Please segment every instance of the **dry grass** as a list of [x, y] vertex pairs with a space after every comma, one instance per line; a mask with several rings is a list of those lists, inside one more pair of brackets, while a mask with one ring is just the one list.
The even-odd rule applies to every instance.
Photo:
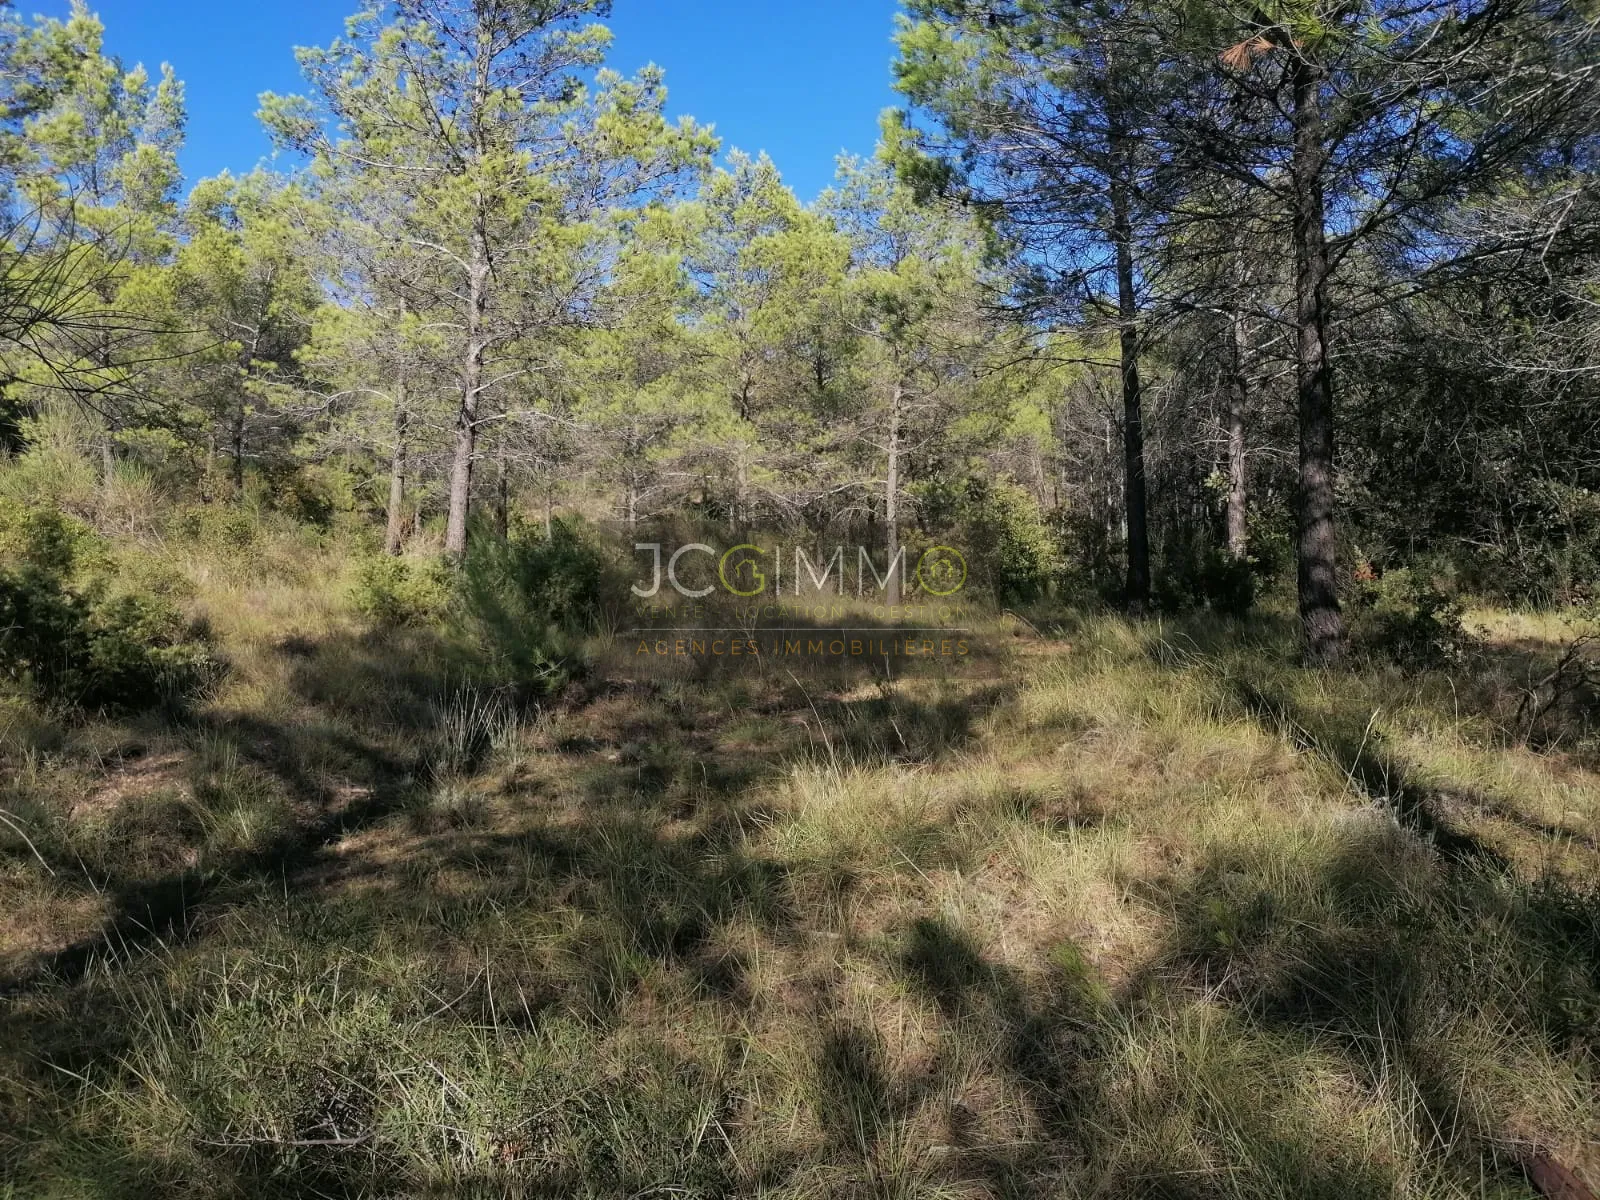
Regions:
[[1540, 1149], [1600, 1180], [1600, 900], [1600, 776], [1582, 739], [1535, 753], [1506, 736], [1520, 670], [1555, 648], [1549, 625], [1501, 614], [1479, 660], [1453, 678], [1364, 669], [1323, 676], [1294, 669], [1282, 621], [1145, 623], [1057, 614], [1049, 638], [1006, 618], [986, 618], [971, 660], [897, 665], [640, 663], [620, 638], [596, 643], [591, 675], [538, 709], [471, 685], [448, 644], [428, 631], [369, 634], [348, 610], [340, 557], [260, 540], [266, 571], [177, 550], [232, 671], [188, 725], [63, 726], [11, 700], [0, 711], [3, 799], [39, 854], [0, 829], [0, 1196], [641, 1196], [1528, 1197], [1518, 1163]]

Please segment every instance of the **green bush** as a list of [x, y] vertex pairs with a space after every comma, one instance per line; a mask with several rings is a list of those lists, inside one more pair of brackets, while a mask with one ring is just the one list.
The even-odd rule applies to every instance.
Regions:
[[464, 568], [464, 593], [470, 606], [481, 593], [488, 593], [514, 606], [520, 619], [530, 624], [550, 626], [569, 633], [590, 633], [596, 629], [603, 611], [606, 560], [600, 548], [572, 523], [556, 520], [547, 539], [541, 532], [504, 539], [485, 537], [474, 540]]
[[1254, 606], [1257, 594], [1258, 562], [1251, 557], [1236, 559], [1222, 547], [1196, 540], [1182, 541], [1164, 547], [1159, 559], [1153, 590], [1157, 607], [1170, 611], [1184, 611], [1205, 608], [1224, 615], [1242, 616]]
[[374, 624], [384, 628], [416, 627], [435, 623], [443, 619], [449, 611], [452, 585], [447, 565], [437, 560], [421, 562], [376, 553], [363, 559], [358, 564], [352, 596], [356, 608]]
[[9, 565], [0, 572], [0, 673], [43, 701], [96, 712], [139, 710], [181, 703], [202, 688], [218, 669], [205, 639], [166, 597], [122, 587], [105, 544], [84, 525], [56, 511], [0, 505], [0, 546]]
[[1088, 513], [1063, 509], [1051, 515], [1050, 528], [1057, 564], [1055, 583], [1060, 594], [1078, 603], [1115, 603], [1121, 599], [1125, 585], [1125, 552], [1120, 538], [1114, 536], [1103, 521]]
[[1411, 671], [1459, 665], [1470, 647], [1470, 638], [1463, 625], [1463, 606], [1447, 579], [1410, 568], [1397, 568], [1379, 576], [1358, 581], [1351, 621], [1353, 640], [1361, 650]]
[[576, 670], [579, 659], [578, 638], [599, 628], [605, 612], [609, 578], [606, 559], [600, 548], [574, 524], [556, 521], [548, 538], [540, 533], [506, 539], [484, 537], [474, 540], [464, 563], [459, 584], [463, 618], [478, 649], [495, 660], [495, 665], [518, 687], [545, 690], [558, 686]]
[[[926, 526], [936, 530], [949, 530], [949, 541], [966, 557], [973, 582], [987, 588], [999, 604], [1027, 604], [1047, 595], [1056, 566], [1057, 550], [1049, 528], [1031, 494], [1008, 480], [994, 480], [973, 476], [958, 485], [934, 485], [920, 494]], [[915, 559], [910, 559], [910, 569], [915, 570]]]

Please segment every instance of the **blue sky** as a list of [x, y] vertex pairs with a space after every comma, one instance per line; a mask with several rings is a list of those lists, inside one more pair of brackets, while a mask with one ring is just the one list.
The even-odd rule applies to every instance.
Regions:
[[[809, 200], [832, 180], [834, 159], [842, 150], [868, 155], [876, 143], [878, 113], [896, 101], [890, 86], [894, 0], [616, 0], [610, 24], [617, 36], [610, 65], [630, 73], [651, 60], [666, 68], [671, 111], [715, 124], [726, 149], [767, 150], [801, 198]], [[271, 151], [254, 115], [260, 91], [299, 91], [301, 82], [291, 51], [294, 45], [323, 45], [339, 34], [356, 0], [239, 0], [223, 5], [208, 0], [90, 0], [107, 25], [107, 49], [128, 64], [142, 61], [153, 70], [169, 60], [186, 84], [190, 122], [183, 164], [189, 183], [225, 169], [247, 171]], [[18, 0], [18, 10], [64, 16], [68, 0]]]

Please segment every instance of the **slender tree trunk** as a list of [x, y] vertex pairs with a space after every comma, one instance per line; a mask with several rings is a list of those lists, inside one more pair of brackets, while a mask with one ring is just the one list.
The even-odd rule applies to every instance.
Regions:
[[902, 572], [899, 560], [901, 549], [899, 530], [899, 501], [902, 449], [902, 412], [904, 401], [904, 386], [898, 374], [893, 387], [889, 420], [887, 452], [888, 457], [885, 506], [886, 541], [889, 560], [887, 590], [887, 604], [891, 607], [899, 606], [902, 596]]
[[1130, 191], [1132, 167], [1132, 145], [1119, 113], [1119, 104], [1114, 98], [1109, 104], [1109, 147], [1112, 164], [1110, 191], [1116, 256], [1124, 426], [1125, 504], [1127, 531], [1127, 565], [1126, 598], [1130, 611], [1142, 613], [1149, 604], [1151, 581], [1139, 339]]
[[484, 328], [487, 308], [489, 271], [487, 239], [482, 227], [481, 200], [477, 226], [472, 233], [468, 283], [467, 344], [462, 373], [462, 392], [457, 421], [455, 450], [451, 469], [445, 553], [459, 559], [466, 553], [473, 470], [475, 463], [479, 405], [482, 388], [485, 351]]
[[1105, 472], [1104, 485], [1104, 526], [1108, 540], [1114, 541], [1123, 535], [1125, 527], [1118, 519], [1119, 515], [1116, 494], [1114, 471], [1115, 455], [1112, 418], [1108, 411], [1104, 417], [1103, 441]]
[[[396, 371], [394, 430], [394, 447], [391, 463], [391, 476], [387, 512], [386, 553], [392, 556], [400, 555], [404, 543], [406, 483], [408, 465], [409, 401], [407, 371], [403, 345]], [[398, 309], [402, 330], [408, 307], [402, 299]]]
[[509, 478], [504, 448], [502, 444], [497, 460], [496, 508], [496, 534], [502, 542], [509, 540]]
[[1247, 335], [1246, 320], [1242, 312], [1236, 312], [1231, 323], [1232, 339], [1232, 362], [1227, 419], [1228, 479], [1226, 530], [1229, 553], [1234, 560], [1243, 561], [1248, 555], [1248, 472], [1246, 434], [1246, 417], [1249, 400], [1249, 388], [1247, 372]]
[[[490, 270], [491, 266], [487, 227], [489, 198], [485, 191], [485, 179], [479, 178], [472, 202], [466, 322], [466, 348], [462, 371], [462, 394], [457, 418], [456, 443], [451, 469], [445, 551], [448, 556], [459, 559], [466, 553], [479, 409], [483, 386]], [[475, 161], [481, 170], [489, 150], [486, 130], [493, 51], [492, 32], [480, 13], [477, 32], [472, 103], [467, 112], [456, 115], [470, 130]]]
[[242, 499], [244, 494], [244, 471], [245, 433], [247, 413], [247, 400], [245, 394], [241, 391], [233, 418], [230, 437], [232, 460], [232, 481], [235, 498]]
[[220, 454], [216, 431], [213, 427], [208, 433], [205, 471], [202, 486], [202, 502], [209, 505], [216, 498], [214, 489], [217, 481], [221, 474]]
[[403, 379], [397, 389], [394, 431], [395, 442], [391, 465], [391, 475], [387, 510], [386, 553], [392, 556], [401, 554], [404, 540], [408, 426], [409, 418]]
[[[114, 475], [116, 452], [115, 440], [119, 430], [119, 422], [113, 414], [106, 417], [106, 428], [101, 444], [102, 485], [109, 488]], [[109, 371], [112, 364], [112, 357], [109, 343], [110, 335], [109, 330], [101, 329], [98, 335], [96, 347], [96, 364], [102, 371]], [[109, 303], [110, 297], [103, 297]]]
[[1294, 151], [1293, 165], [1298, 407], [1300, 440], [1298, 516], [1298, 596], [1306, 660], [1313, 664], [1331, 664], [1342, 658], [1346, 639], [1336, 582], [1334, 394], [1326, 340], [1326, 289], [1329, 273], [1322, 176], [1326, 156], [1320, 94], [1325, 71], [1297, 52], [1292, 61]]
[[738, 447], [735, 452], [736, 456], [735, 477], [735, 492], [729, 515], [731, 527], [737, 531], [744, 516], [748, 474], [744, 447]]

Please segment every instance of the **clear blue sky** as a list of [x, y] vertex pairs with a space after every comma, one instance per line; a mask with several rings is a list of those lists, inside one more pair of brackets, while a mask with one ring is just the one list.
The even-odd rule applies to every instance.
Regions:
[[[666, 69], [671, 111], [715, 124], [725, 149], [766, 150], [802, 198], [809, 200], [832, 180], [834, 158], [842, 151], [869, 155], [876, 142], [878, 113], [896, 101], [890, 86], [891, 36], [896, 0], [616, 0], [610, 24], [616, 34], [610, 65], [628, 74], [652, 60]], [[190, 125], [183, 165], [189, 183], [222, 170], [247, 171], [271, 151], [255, 117], [259, 92], [301, 90], [292, 46], [328, 44], [357, 0], [165, 0], [90, 0], [107, 25], [107, 49], [129, 65], [143, 61], [152, 71], [168, 60], [186, 83]], [[69, 0], [18, 0], [18, 10], [64, 16]]]

